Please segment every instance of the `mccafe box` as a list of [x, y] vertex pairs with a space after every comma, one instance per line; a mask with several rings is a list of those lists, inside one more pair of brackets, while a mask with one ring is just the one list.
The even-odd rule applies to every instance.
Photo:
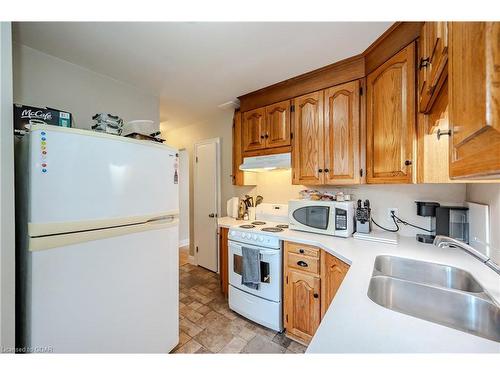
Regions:
[[24, 134], [26, 130], [28, 130], [30, 124], [44, 124], [67, 127], [71, 127], [72, 121], [72, 117], [71, 113], [49, 108], [41, 108], [17, 104], [14, 104], [14, 132], [17, 134]]

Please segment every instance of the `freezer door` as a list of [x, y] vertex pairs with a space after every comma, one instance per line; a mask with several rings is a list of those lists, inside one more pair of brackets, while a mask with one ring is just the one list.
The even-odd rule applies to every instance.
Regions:
[[31, 274], [27, 278], [29, 285], [27, 296], [27, 334], [24, 342], [31, 348], [43, 348], [58, 353], [168, 353], [178, 344], [179, 336], [178, 225], [113, 237], [40, 251], [31, 252]]
[[71, 129], [52, 126], [38, 126], [33, 128], [29, 135], [29, 146], [28, 171], [29, 194], [30, 204], [28, 210], [29, 236], [38, 236], [59, 233], [63, 233], [144, 222], [152, 218], [178, 212], [178, 163], [176, 150], [164, 145], [78, 129]]

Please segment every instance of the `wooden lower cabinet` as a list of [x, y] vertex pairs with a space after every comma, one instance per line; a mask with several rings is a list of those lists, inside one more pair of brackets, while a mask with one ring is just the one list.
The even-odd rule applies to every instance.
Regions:
[[[314, 247], [285, 241], [284, 268], [284, 323], [287, 337], [307, 345], [311, 340], [317, 329], [323, 316], [334, 297], [349, 268], [347, 264], [322, 250]], [[320, 268], [309, 266], [320, 263]]]
[[219, 227], [219, 253], [220, 275], [220, 282], [222, 294], [227, 298], [228, 296], [228, 236], [229, 228]]

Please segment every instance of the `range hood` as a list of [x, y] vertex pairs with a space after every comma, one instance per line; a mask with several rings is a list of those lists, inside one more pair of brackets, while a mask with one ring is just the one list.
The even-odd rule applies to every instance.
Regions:
[[281, 154], [267, 155], [263, 156], [249, 157], [245, 157], [243, 160], [243, 164], [240, 165], [239, 169], [243, 171], [256, 172], [263, 172], [278, 169], [291, 169], [291, 153], [283, 153]]

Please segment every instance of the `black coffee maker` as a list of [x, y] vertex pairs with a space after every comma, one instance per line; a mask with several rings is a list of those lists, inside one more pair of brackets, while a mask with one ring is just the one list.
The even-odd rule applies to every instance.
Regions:
[[469, 243], [468, 232], [469, 227], [468, 218], [468, 208], [460, 206], [441, 206], [438, 202], [416, 201], [417, 207], [417, 216], [431, 217], [431, 234], [417, 234], [416, 237], [417, 241], [425, 243], [433, 243], [434, 239], [436, 235], [444, 235], [461, 241], [465, 243]]

